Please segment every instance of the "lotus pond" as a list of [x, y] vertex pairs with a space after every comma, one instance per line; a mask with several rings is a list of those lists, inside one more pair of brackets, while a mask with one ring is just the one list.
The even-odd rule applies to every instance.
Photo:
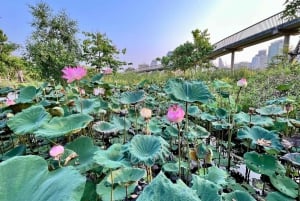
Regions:
[[68, 67], [63, 70], [63, 76], [68, 82], [61, 85], [54, 82], [44, 83], [39, 86], [28, 86], [15, 89], [8, 87], [0, 88], [0, 95], [6, 99], [0, 111], [0, 201], [58, 201], [110, 201], [115, 200], [162, 201], [250, 201], [254, 200], [281, 201], [300, 200], [300, 182], [299, 177], [300, 155], [297, 150], [300, 145], [299, 131], [300, 121], [294, 99], [283, 96], [267, 101], [263, 107], [243, 109], [243, 98], [247, 84], [247, 79], [241, 79], [234, 85], [218, 80], [207, 82], [199, 80], [189, 80], [170, 78], [167, 82], [160, 85], [142, 82], [135, 86], [121, 86], [105, 82], [103, 77], [112, 75], [100, 73], [88, 78], [84, 69]]

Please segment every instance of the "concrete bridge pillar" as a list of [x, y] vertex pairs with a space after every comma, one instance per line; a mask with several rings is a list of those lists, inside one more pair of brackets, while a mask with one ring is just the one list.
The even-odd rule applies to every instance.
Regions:
[[287, 55], [287, 54], [289, 51], [290, 35], [291, 34], [286, 34], [285, 36], [284, 34], [283, 48], [283, 54], [286, 55]]
[[234, 61], [235, 53], [233, 50], [231, 53], [231, 71], [233, 71], [234, 67]]

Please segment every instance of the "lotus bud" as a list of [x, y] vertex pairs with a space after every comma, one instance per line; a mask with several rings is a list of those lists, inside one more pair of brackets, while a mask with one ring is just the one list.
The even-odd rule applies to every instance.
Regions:
[[285, 109], [288, 114], [290, 112], [293, 111], [293, 105], [289, 103], [288, 103], [285, 105]]
[[54, 107], [49, 110], [50, 114], [53, 116], [60, 116], [58, 117], [63, 116], [64, 116], [64, 112], [63, 108], [56, 106], [58, 107]]
[[247, 80], [244, 78], [243, 78], [238, 81], [237, 82], [237, 86], [239, 87], [243, 87], [243, 88], [247, 87]]
[[255, 114], [256, 109], [253, 107], [249, 107], [248, 112], [250, 115], [251, 115]]
[[151, 118], [152, 114], [152, 111], [150, 109], [146, 108], [142, 108], [140, 112], [140, 115], [147, 120]]
[[167, 113], [167, 119], [171, 122], [178, 123], [182, 121], [184, 118], [185, 114], [184, 110], [178, 105], [176, 104], [171, 106], [170, 106]]
[[189, 150], [189, 155], [191, 160], [196, 161], [198, 161], [198, 159], [196, 151], [193, 147], [192, 149]]
[[56, 145], [52, 147], [49, 152], [50, 156], [54, 158], [54, 160], [60, 160], [61, 157], [64, 152], [64, 147], [61, 145]]

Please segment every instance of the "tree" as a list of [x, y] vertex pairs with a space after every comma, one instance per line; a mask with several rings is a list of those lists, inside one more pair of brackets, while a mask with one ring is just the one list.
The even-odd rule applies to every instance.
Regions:
[[299, 10], [300, 10], [300, 0], [286, 0], [284, 4], [285, 4], [285, 8], [283, 12], [283, 17], [290, 18], [295, 18], [300, 16], [297, 15]]
[[209, 64], [208, 54], [213, 50], [213, 46], [210, 44], [209, 39], [209, 35], [207, 30], [204, 30], [202, 33], [199, 29], [195, 29], [197, 30], [192, 31], [193, 38], [193, 42], [187, 42], [178, 46], [174, 51], [166, 56], [162, 57], [161, 62], [164, 67], [179, 69], [183, 70], [184, 72], [188, 69], [192, 68], [208, 66], [206, 65]]
[[121, 65], [125, 65], [126, 63], [122, 61], [119, 60], [118, 56], [120, 53], [125, 54], [126, 52], [126, 48], [121, 51], [120, 51], [114, 46], [111, 40], [107, 38], [107, 36], [98, 32], [94, 33], [86, 32], [84, 32], [84, 34], [87, 38], [83, 41], [82, 47], [83, 55], [83, 60], [87, 63], [96, 68], [100, 70], [105, 67], [109, 67], [113, 69], [115, 73]]
[[27, 42], [26, 46], [27, 54], [27, 58], [33, 63], [35, 67], [39, 68], [41, 73], [42, 78], [48, 79], [52, 77], [56, 79], [61, 79], [61, 74], [57, 72], [59, 72], [66, 66], [72, 66], [76, 65], [79, 61], [80, 57], [80, 47], [78, 42], [75, 36], [78, 31], [77, 22], [69, 18], [67, 14], [63, 11], [61, 11], [57, 14], [53, 16], [51, 8], [47, 4], [42, 2], [43, 3], [39, 3], [35, 6], [29, 5], [30, 11], [33, 17], [33, 21], [31, 25], [34, 29], [30, 37]]

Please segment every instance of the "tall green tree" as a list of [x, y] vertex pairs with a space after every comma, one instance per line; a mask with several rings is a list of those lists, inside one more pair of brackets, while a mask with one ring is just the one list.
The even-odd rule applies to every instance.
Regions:
[[294, 18], [299, 17], [300, 5], [300, 0], [285, 0], [285, 8], [283, 14], [284, 17], [289, 18]]
[[208, 57], [209, 53], [213, 50], [213, 46], [210, 44], [209, 39], [209, 35], [207, 30], [201, 31], [198, 29], [192, 31], [193, 38], [193, 42], [187, 42], [178, 46], [172, 53], [166, 56], [162, 57], [161, 61], [163, 66], [166, 67], [176, 69], [180, 69], [184, 71], [184, 73], [187, 69], [201, 67], [199, 68], [205, 67], [209, 65], [209, 61]]
[[122, 54], [126, 54], [126, 49], [121, 50], [121, 51], [117, 49], [117, 47], [113, 44], [111, 40], [107, 38], [107, 36], [98, 32], [94, 33], [87, 32], [83, 32], [86, 38], [87, 39], [83, 40], [82, 47], [83, 54], [82, 56], [84, 61], [99, 70], [100, 70], [105, 67], [109, 67], [116, 71], [118, 70], [118, 68], [126, 63], [120, 60], [118, 56], [122, 53]]
[[31, 35], [27, 42], [26, 46], [27, 54], [28, 59], [34, 64], [34, 66], [40, 70], [42, 78], [46, 79], [52, 77], [56, 79], [61, 79], [61, 75], [60, 70], [66, 66], [74, 66], [79, 62], [80, 58], [80, 47], [79, 43], [76, 38], [76, 34], [78, 31], [77, 22], [69, 18], [65, 11], [61, 11], [57, 14], [53, 14], [53, 12], [50, 7], [46, 3], [42, 2], [35, 5], [36, 6], [29, 5], [30, 13], [32, 14], [33, 18], [31, 25], [34, 30]]

